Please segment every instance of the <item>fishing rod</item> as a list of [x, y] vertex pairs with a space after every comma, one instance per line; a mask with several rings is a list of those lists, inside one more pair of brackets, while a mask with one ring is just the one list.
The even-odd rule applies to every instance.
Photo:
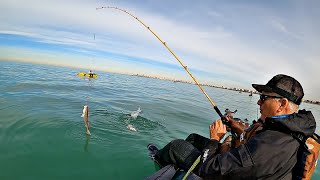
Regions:
[[209, 101], [222, 120], [226, 125], [230, 125], [229, 121], [228, 123], [227, 121], [220, 111], [217, 106], [205, 91], [198, 81], [197, 80], [191, 73], [188, 69], [187, 66], [185, 66], [179, 58], [168, 46], [165, 41], [164, 41], [148, 26], [137, 17], [133, 15], [127, 11], [117, 7], [107, 6], [108, 7], [104, 7], [96, 8], [96, 10], [105, 9], [115, 9], [123, 12], [127, 14], [135, 19], [139, 22], [153, 34], [166, 48], [175, 58], [180, 64], [187, 72], [193, 80], [203, 93]]

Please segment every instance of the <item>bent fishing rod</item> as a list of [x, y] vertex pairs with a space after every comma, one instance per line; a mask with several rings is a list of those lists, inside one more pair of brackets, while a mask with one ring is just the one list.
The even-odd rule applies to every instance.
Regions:
[[108, 7], [104, 7], [96, 8], [96, 10], [105, 9], [115, 9], [123, 12], [127, 14], [135, 19], [139, 22], [153, 34], [166, 48], [175, 58], [180, 64], [187, 72], [193, 80], [203, 93], [209, 101], [224, 123], [229, 126], [230, 125], [229, 122], [227, 122], [225, 118], [220, 111], [217, 106], [205, 91], [198, 81], [197, 80], [191, 73], [188, 69], [187, 66], [185, 66], [179, 58], [169, 47], [166, 43], [166, 42], [161, 39], [154, 31], [137, 17], [133, 15], [127, 11], [120, 8], [111, 6], [106, 6]]

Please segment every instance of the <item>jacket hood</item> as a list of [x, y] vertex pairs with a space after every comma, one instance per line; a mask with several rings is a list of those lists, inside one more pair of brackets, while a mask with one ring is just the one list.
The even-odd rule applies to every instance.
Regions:
[[270, 118], [265, 119], [265, 125], [263, 125], [267, 128], [277, 129], [287, 131], [294, 132], [305, 135], [306, 136], [312, 136], [315, 131], [316, 127], [316, 122], [313, 115], [310, 111], [303, 110], [299, 110], [299, 112], [284, 117], [278, 116]]

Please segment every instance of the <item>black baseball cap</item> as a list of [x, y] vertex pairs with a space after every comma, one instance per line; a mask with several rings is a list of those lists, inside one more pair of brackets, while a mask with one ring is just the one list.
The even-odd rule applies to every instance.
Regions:
[[300, 83], [295, 79], [294, 78], [287, 75], [281, 74], [274, 76], [271, 80], [270, 79], [266, 85], [252, 84], [252, 87], [256, 89], [259, 93], [266, 92], [272, 92], [276, 93], [281, 96], [288, 99], [288, 100], [293, 102], [299, 106], [301, 102], [304, 95], [303, 89]]

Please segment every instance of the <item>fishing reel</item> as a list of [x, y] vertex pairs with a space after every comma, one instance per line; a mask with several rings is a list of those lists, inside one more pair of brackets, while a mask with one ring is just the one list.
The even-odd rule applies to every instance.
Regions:
[[229, 117], [233, 119], [237, 119], [239, 118], [234, 118], [234, 116], [237, 111], [238, 110], [232, 111], [231, 111], [227, 108], [226, 110], [225, 108], [225, 113], [221, 118], [222, 122], [227, 126], [230, 128], [231, 128], [231, 124], [230, 123], [226, 118], [227, 117]]
[[229, 117], [234, 118], [234, 116], [237, 111], [237, 108], [235, 111], [231, 111], [227, 108], [226, 110], [225, 108], [225, 112], [224, 116], [228, 116]]

